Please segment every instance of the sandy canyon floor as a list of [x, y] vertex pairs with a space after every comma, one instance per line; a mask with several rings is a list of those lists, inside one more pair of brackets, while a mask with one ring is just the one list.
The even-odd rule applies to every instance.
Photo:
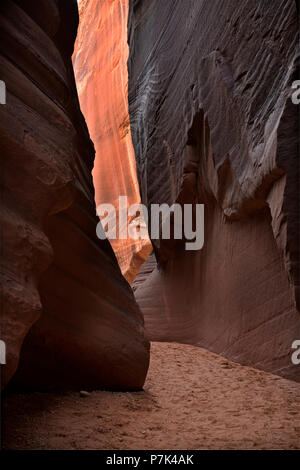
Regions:
[[4, 399], [3, 406], [2, 446], [7, 449], [213, 449], [300, 449], [300, 385], [273, 375], [234, 363], [205, 350], [190, 346], [173, 343], [152, 343], [150, 367], [144, 391], [131, 393], [95, 391], [84, 397], [77, 393], [36, 393], [28, 395], [12, 395]]

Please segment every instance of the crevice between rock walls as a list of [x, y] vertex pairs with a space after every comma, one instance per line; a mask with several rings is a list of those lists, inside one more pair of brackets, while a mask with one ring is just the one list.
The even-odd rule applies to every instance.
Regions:
[[[96, 154], [93, 175], [96, 205], [111, 203], [116, 209], [116, 227], [119, 226], [118, 196], [127, 196], [128, 207], [140, 203], [140, 194], [137, 180], [135, 156], [132, 144], [128, 106], [128, 83], [127, 60], [128, 53], [127, 34], [128, 0], [98, 1], [81, 2], [79, 6], [80, 12], [80, 20], [73, 58], [74, 69], [81, 108], [87, 122], [91, 137], [95, 145]], [[152, 250], [149, 238], [133, 240], [128, 237], [124, 239], [117, 237], [111, 244], [119, 263], [122, 273], [131, 284], [140, 267]], [[142, 216], [134, 218], [136, 223], [145, 228], [145, 222]]]

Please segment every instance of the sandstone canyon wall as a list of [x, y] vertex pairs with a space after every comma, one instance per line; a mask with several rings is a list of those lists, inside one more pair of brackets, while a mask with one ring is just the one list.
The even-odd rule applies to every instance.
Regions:
[[299, 145], [298, 108], [291, 101], [292, 83], [296, 78], [299, 58], [298, 39], [298, 14], [294, 0], [238, 0], [221, 2], [217, 0], [131, 0], [129, 15], [129, 111], [142, 201], [149, 206], [153, 203], [203, 203], [205, 207], [205, 243], [201, 251], [186, 251], [181, 241], [154, 240], [156, 263], [150, 258], [143, 267], [134, 284], [136, 298], [144, 315], [146, 330], [152, 340], [185, 342], [201, 346], [244, 364], [248, 364], [300, 381], [299, 366], [293, 365], [291, 359], [293, 341], [300, 338], [299, 289]]
[[108, 241], [100, 241], [96, 236], [97, 219], [91, 173], [93, 165], [94, 151], [79, 105], [71, 60], [78, 22], [77, 0], [39, 0], [3, 0], [0, 5], [0, 28], [1, 34], [0, 75], [7, 85], [7, 103], [0, 106], [2, 184], [1, 212], [2, 252], [2, 285], [1, 338], [7, 345], [7, 364], [1, 366], [2, 388], [19, 368], [12, 381], [15, 387], [39, 390], [78, 387], [105, 387], [123, 389], [140, 389], [144, 382], [149, 360], [149, 344], [144, 334], [142, 317], [129, 286], [121, 274], [117, 261]]
[[[127, 36], [128, 0], [104, 1], [91, 0], [80, 2], [80, 21], [73, 59], [76, 80], [81, 107], [87, 123], [91, 137], [94, 143], [96, 154], [93, 175], [96, 205], [103, 203], [111, 203], [118, 209], [118, 196], [127, 196], [128, 206], [140, 202], [140, 196], [136, 172], [136, 165], [131, 136], [128, 109], [128, 82], [127, 61], [128, 53]], [[118, 239], [110, 240], [122, 271], [128, 282], [132, 282], [141, 264], [153, 249], [149, 240]], [[141, 216], [135, 222], [141, 225], [146, 225]], [[117, 226], [120, 224], [117, 211]]]

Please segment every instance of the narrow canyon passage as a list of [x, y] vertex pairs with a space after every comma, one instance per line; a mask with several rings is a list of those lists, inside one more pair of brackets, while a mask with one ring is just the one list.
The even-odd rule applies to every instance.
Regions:
[[[0, 107], [0, 133], [4, 148], [5, 171], [2, 214], [4, 233], [3, 313], [0, 318], [1, 339], [8, 350], [0, 371], [3, 391], [1, 444], [6, 449], [23, 450], [53, 449], [156, 449], [300, 449], [300, 365], [292, 358], [293, 344], [300, 339], [299, 195], [298, 111], [289, 97], [297, 66], [298, 15], [293, 0], [248, 1], [189, 0], [188, 16], [182, 0], [81, 0], [39, 0], [40, 13], [32, 0], [5, 0], [0, 6], [0, 25], [6, 36], [0, 52], [1, 79], [7, 81], [7, 105]], [[116, 209], [117, 221], [123, 220], [118, 205], [120, 195], [128, 199], [128, 209], [141, 201], [149, 212], [154, 205], [204, 205], [204, 249], [188, 250], [184, 238], [154, 236], [144, 239], [98, 239], [99, 204], [110, 204]], [[135, 220], [141, 229], [147, 225], [141, 213], [127, 216], [122, 228]]]
[[131, 393], [96, 391], [81, 397], [79, 393], [37, 393], [26, 395], [12, 395], [5, 400], [3, 411], [4, 417], [3, 444], [5, 449], [284, 449], [300, 449], [300, 423], [295, 421], [300, 408], [299, 384], [268, 373], [234, 363], [201, 348], [173, 343], [152, 343], [150, 368], [143, 391]]

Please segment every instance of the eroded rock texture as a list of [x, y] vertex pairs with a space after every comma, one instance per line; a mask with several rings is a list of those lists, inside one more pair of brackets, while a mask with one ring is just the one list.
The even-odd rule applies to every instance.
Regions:
[[[81, 107], [87, 122], [90, 134], [95, 146], [96, 153], [93, 174], [96, 205], [103, 203], [109, 203], [118, 208], [118, 196], [127, 196], [128, 206], [140, 202], [140, 196], [136, 172], [136, 165], [131, 136], [128, 109], [128, 83], [127, 60], [128, 55], [127, 34], [128, 0], [104, 1], [92, 0], [88, 2], [82, 1], [80, 5], [80, 21], [73, 59], [76, 80]], [[110, 240], [122, 271], [128, 281], [132, 282], [141, 264], [147, 257], [152, 249], [149, 239], [144, 240], [118, 239]], [[138, 216], [138, 225], [145, 225], [143, 218]], [[119, 226], [118, 211], [115, 225]]]
[[299, 368], [291, 363], [291, 343], [300, 336], [299, 293], [299, 193], [298, 110], [291, 100], [291, 85], [296, 76], [298, 54], [298, 16], [295, 2], [291, 0], [253, 0], [249, 1], [189, 0], [185, 1], [131, 0], [130, 5], [129, 32], [129, 109], [142, 201], [146, 203], [205, 203], [205, 247], [199, 252], [186, 251], [182, 242], [154, 241], [158, 267], [143, 267], [142, 284], [135, 280], [136, 298], [144, 314], [146, 327], [151, 339], [165, 341], [180, 341], [199, 345], [238, 361], [299, 380]]
[[7, 84], [7, 105], [0, 105], [1, 149], [3, 172], [1, 209], [1, 225], [3, 236], [1, 337], [7, 344], [7, 364], [2, 367], [2, 387], [6, 384], [19, 366], [13, 381], [15, 386], [34, 389], [85, 387], [102, 387], [136, 389], [143, 385], [148, 365], [149, 345], [144, 336], [142, 317], [128, 284], [122, 276], [110, 244], [95, 237], [97, 219], [91, 173], [94, 156], [94, 150], [79, 106], [71, 60], [78, 22], [77, 2], [73, 0], [40, 0], [38, 4], [34, 0], [5, 1], [0, 6], [1, 56], [1, 78]]

